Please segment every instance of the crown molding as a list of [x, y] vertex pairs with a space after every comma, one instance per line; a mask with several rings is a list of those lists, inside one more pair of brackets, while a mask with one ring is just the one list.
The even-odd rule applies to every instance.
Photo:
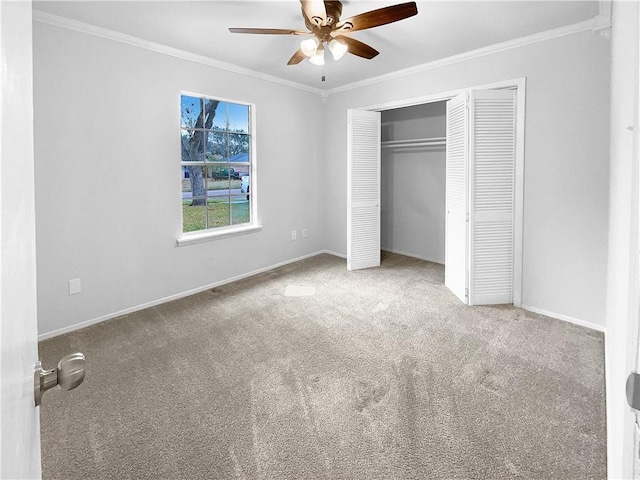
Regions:
[[592, 19], [500, 43], [408, 68], [330, 89], [320, 89], [270, 75], [211, 58], [142, 39], [137, 37], [37, 10], [33, 9], [33, 20], [129, 45], [192, 62], [305, 91], [319, 95], [324, 103], [334, 94], [351, 90], [462, 62], [570, 35], [589, 31], [600, 34], [606, 38], [610, 38], [611, 22], [611, 0], [599, 0], [599, 14]]
[[59, 27], [140, 48], [173, 57], [223, 70], [301, 90], [319, 95], [323, 94], [325, 90], [309, 86], [252, 70], [229, 63], [168, 46], [104, 28], [33, 9], [33, 20], [42, 23]]
[[[611, 28], [611, 21], [605, 16], [598, 15], [592, 19], [519, 38], [481, 48], [431, 62], [375, 77], [327, 90], [327, 94], [330, 95], [414, 74], [498, 53], [574, 34], [591, 31], [593, 33], [599, 32], [606, 37]], [[600, 12], [603, 13], [603, 7]]]

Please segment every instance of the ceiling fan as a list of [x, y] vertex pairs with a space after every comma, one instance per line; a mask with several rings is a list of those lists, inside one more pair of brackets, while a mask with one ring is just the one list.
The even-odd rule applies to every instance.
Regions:
[[228, 28], [231, 33], [261, 34], [313, 36], [301, 42], [300, 47], [289, 60], [287, 64], [292, 65], [298, 64], [308, 57], [312, 64], [324, 65], [324, 50], [326, 45], [336, 60], [340, 58], [347, 52], [366, 59], [373, 59], [379, 52], [368, 45], [349, 36], [351, 32], [368, 29], [402, 20], [417, 14], [417, 7], [415, 2], [404, 3], [378, 9], [341, 20], [342, 8], [342, 2], [333, 0], [301, 0], [302, 14], [308, 31], [287, 29], [253, 28]]

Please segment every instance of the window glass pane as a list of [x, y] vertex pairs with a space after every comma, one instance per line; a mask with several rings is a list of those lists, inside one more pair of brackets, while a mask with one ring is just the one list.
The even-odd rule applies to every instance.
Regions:
[[208, 210], [208, 222], [209, 228], [228, 226], [229, 224], [229, 196], [221, 196], [219, 197], [210, 197], [208, 200], [207, 212]]
[[249, 136], [242, 134], [229, 134], [228, 144], [230, 154], [229, 161], [232, 162], [249, 162]]
[[182, 130], [181, 133], [181, 161], [192, 161], [190, 158], [189, 151], [190, 137], [193, 132]]
[[[250, 176], [247, 172], [246, 174], [241, 173], [240, 176], [240, 181], [241, 185], [240, 189], [240, 193], [246, 194], [247, 199], [249, 198], [250, 188]], [[242, 167], [237, 167], [240, 168], [244, 168]]]
[[226, 107], [224, 103], [218, 100], [210, 99], [204, 99], [204, 128], [210, 130], [212, 129], [217, 119], [226, 117]]
[[211, 128], [215, 130], [227, 130], [227, 102], [219, 102], [219, 103], [216, 109], [215, 116], [213, 119], [212, 127]]
[[208, 166], [209, 177], [215, 181], [222, 181], [226, 182], [222, 188], [228, 188], [228, 181], [230, 176], [230, 172], [229, 167], [225, 166]]
[[182, 130], [181, 134], [182, 148], [182, 161], [187, 162], [192, 161], [203, 162], [204, 160], [203, 153], [204, 155], [204, 141], [207, 135], [203, 131], [191, 130]]
[[195, 197], [205, 197], [204, 178], [204, 167], [196, 166], [182, 166], [182, 196], [183, 200]]
[[247, 165], [234, 165], [235, 173], [236, 171], [240, 180], [242, 176], [248, 176], [250, 171], [250, 167], [247, 163]]
[[229, 168], [220, 166], [207, 166], [207, 181], [208, 189], [207, 196], [212, 197], [227, 196], [229, 195], [230, 181], [229, 174], [230, 176]]
[[205, 199], [202, 197], [199, 198], [185, 199], [183, 197], [183, 232], [189, 232], [206, 229], [207, 228], [206, 221], [206, 214]]
[[203, 124], [202, 113], [202, 106], [203, 104], [202, 99], [183, 95], [181, 98], [181, 126], [185, 128], [202, 128]]
[[249, 106], [236, 104], [229, 104], [229, 111], [228, 115], [229, 119], [229, 131], [234, 132], [249, 133]]
[[231, 224], [234, 225], [242, 224], [250, 222], [250, 210], [249, 206], [248, 196], [231, 196]]
[[235, 169], [236, 168], [232, 167], [228, 170], [230, 170], [230, 182], [231, 194], [240, 194], [241, 180], [239, 174]]
[[206, 149], [206, 158], [208, 162], [227, 162], [227, 134], [220, 132], [212, 132], [208, 135], [208, 139]]

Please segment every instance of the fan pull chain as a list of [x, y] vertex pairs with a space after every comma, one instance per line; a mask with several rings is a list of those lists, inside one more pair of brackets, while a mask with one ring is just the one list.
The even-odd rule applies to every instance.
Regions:
[[325, 65], [323, 65], [322, 68], [322, 74], [321, 81], [324, 82], [325, 82]]

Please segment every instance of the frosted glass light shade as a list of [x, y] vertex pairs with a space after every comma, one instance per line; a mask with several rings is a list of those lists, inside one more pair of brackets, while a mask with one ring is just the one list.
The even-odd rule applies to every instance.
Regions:
[[308, 57], [313, 57], [316, 53], [317, 49], [320, 44], [320, 42], [317, 37], [314, 36], [301, 42], [300, 47], [303, 53]]
[[319, 48], [316, 52], [309, 60], [312, 64], [316, 65], [320, 65], [320, 66], [325, 64], [324, 55], [324, 48]]
[[338, 40], [334, 39], [329, 42], [328, 46], [335, 60], [340, 60], [348, 50], [348, 46], [344, 43]]

